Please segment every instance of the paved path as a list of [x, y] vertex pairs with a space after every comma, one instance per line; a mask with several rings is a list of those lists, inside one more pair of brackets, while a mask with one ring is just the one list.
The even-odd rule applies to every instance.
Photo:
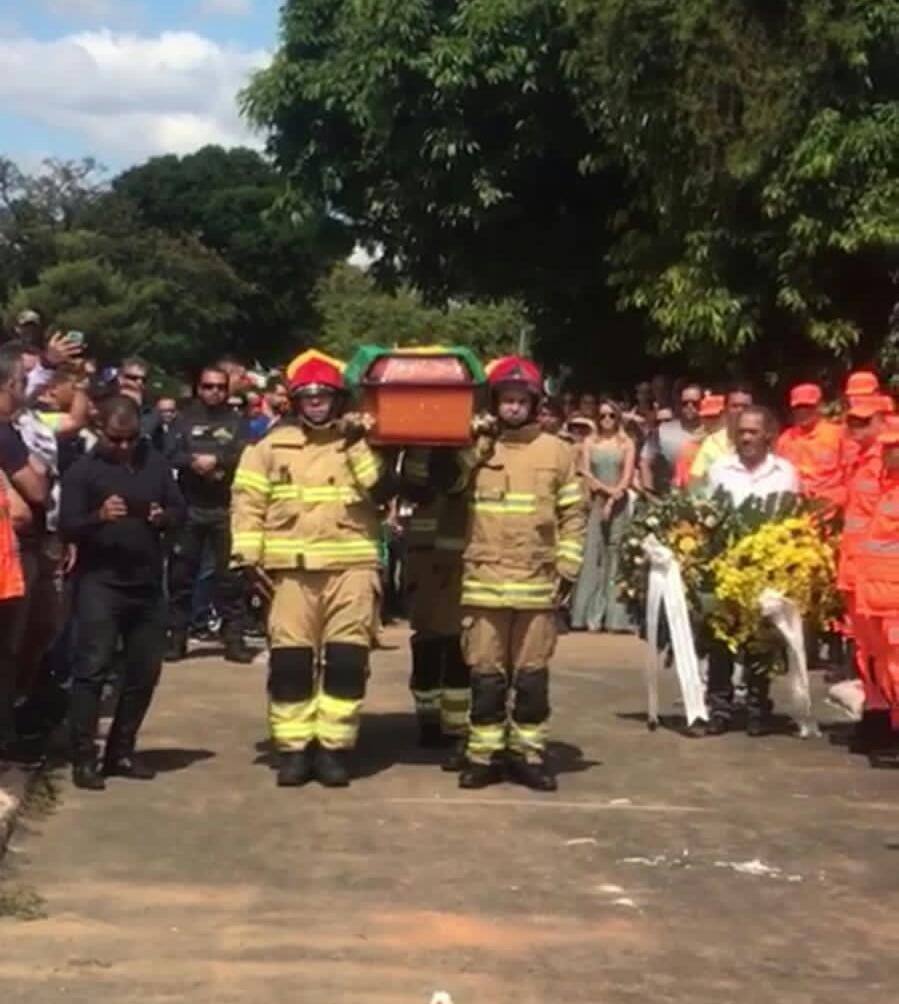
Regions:
[[554, 683], [556, 757], [563, 773], [557, 796], [541, 796], [512, 787], [467, 794], [415, 749], [405, 685], [405, 634], [389, 632], [389, 650], [377, 654], [361, 750], [365, 776], [347, 791], [276, 790], [264, 753], [263, 669], [231, 667], [210, 656], [168, 668], [144, 739], [161, 776], [152, 784], [114, 780], [105, 794], [78, 793], [64, 780], [58, 812], [20, 827], [13, 840], [3, 881], [37, 891], [46, 900], [46, 920], [0, 920], [0, 998], [6, 1004], [113, 1002], [427, 1004], [436, 990], [449, 991], [455, 1004], [585, 1004], [658, 1001], [893, 1002], [899, 981], [899, 854], [884, 844], [899, 833], [899, 774], [874, 770], [824, 739], [804, 742], [785, 736], [689, 741], [669, 730], [648, 734], [641, 720], [640, 645], [629, 639], [563, 638]]

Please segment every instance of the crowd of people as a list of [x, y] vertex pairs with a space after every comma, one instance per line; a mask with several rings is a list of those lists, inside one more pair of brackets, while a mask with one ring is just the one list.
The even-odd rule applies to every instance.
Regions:
[[[80, 333], [44, 335], [39, 315], [26, 310], [0, 351], [0, 758], [35, 759], [62, 720], [69, 722], [74, 783], [101, 791], [109, 774], [141, 779], [153, 776], [134, 749], [164, 662], [185, 659], [192, 630], [207, 633], [214, 620], [228, 661], [250, 663], [250, 609], [262, 610], [268, 662], [269, 726], [278, 761], [278, 785], [346, 785], [386, 588], [401, 582], [402, 607], [412, 626], [410, 683], [423, 746], [448, 748], [445, 766], [468, 789], [509, 777], [534, 789], [553, 791], [557, 783], [545, 755], [549, 714], [549, 668], [562, 611], [576, 630], [634, 631], [618, 592], [618, 558], [636, 496], [660, 497], [673, 488], [728, 492], [736, 504], [749, 497], [800, 491], [845, 514], [839, 581], [848, 605], [843, 634], [852, 639], [867, 706], [859, 740], [889, 750], [899, 729], [899, 434], [891, 399], [872, 372], [852, 373], [836, 415], [826, 418], [819, 386], [800, 384], [789, 393], [790, 423], [780, 435], [773, 413], [755, 402], [752, 388], [736, 384], [721, 392], [690, 381], [642, 383], [629, 402], [588, 393], [547, 398], [540, 370], [526, 359], [508, 356], [488, 366], [489, 403], [470, 448], [385, 451], [369, 444], [367, 418], [351, 411], [341, 363], [307, 352], [278, 373], [255, 377], [234, 358], [220, 358], [203, 369], [190, 393], [149, 397], [150, 365], [136, 357], [99, 371]], [[721, 734], [733, 723], [733, 655], [722, 648], [710, 662], [707, 699], [711, 716], [693, 734]], [[769, 675], [746, 666], [748, 732], [762, 735], [770, 710]], [[112, 681], [113, 712], [101, 762], [96, 755], [102, 699]]]

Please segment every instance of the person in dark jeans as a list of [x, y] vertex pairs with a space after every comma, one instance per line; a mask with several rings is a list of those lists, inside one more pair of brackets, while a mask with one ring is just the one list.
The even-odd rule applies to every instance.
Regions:
[[169, 568], [171, 630], [166, 660], [176, 661], [186, 657], [194, 589], [207, 543], [214, 555], [216, 572], [214, 589], [216, 606], [221, 617], [226, 660], [242, 663], [252, 662], [253, 652], [245, 646], [243, 634], [245, 616], [244, 581], [239, 574], [229, 569], [231, 544], [229, 523], [230, 517], [231, 482], [241, 453], [248, 440], [246, 419], [228, 407], [228, 375], [217, 367], [208, 367], [202, 372], [197, 389], [199, 397], [182, 412], [178, 441], [172, 461], [179, 473], [179, 483], [188, 507], [187, 519], [175, 542]]
[[[78, 627], [78, 648], [74, 666], [70, 713], [74, 784], [88, 790], [104, 789], [104, 774], [141, 779], [153, 778], [154, 772], [134, 757], [137, 735], [149, 707], [160, 674], [165, 644], [166, 612], [163, 588], [163, 532], [176, 529], [184, 520], [184, 504], [167, 461], [140, 436], [140, 413], [133, 399], [117, 394], [101, 404], [99, 441], [95, 450], [72, 466], [64, 477], [60, 526], [65, 538], [78, 546], [76, 615]], [[105, 675], [120, 643], [122, 647], [123, 682], [106, 745], [102, 774], [97, 768], [96, 741], [101, 696]]]

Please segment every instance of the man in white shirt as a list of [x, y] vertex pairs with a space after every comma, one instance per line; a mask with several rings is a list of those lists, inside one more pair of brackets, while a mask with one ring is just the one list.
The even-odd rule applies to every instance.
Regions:
[[[736, 453], [722, 457], [712, 465], [709, 477], [710, 492], [723, 488], [737, 506], [752, 496], [762, 500], [785, 493], [799, 493], [799, 474], [790, 462], [773, 454], [772, 449], [777, 433], [776, 422], [768, 409], [751, 405], [743, 411], [737, 422], [735, 439]], [[714, 641], [710, 646], [706, 701], [711, 716], [708, 724], [698, 723], [689, 730], [692, 736], [721, 735], [730, 729], [733, 712], [733, 695], [734, 656], [722, 642]], [[764, 654], [756, 651], [745, 651], [739, 655], [743, 663], [746, 688], [747, 734], [756, 737], [766, 734], [766, 719], [770, 716], [772, 705], [769, 698], [770, 682], [770, 667]]]
[[740, 506], [750, 495], [764, 499], [773, 494], [799, 493], [798, 472], [789, 461], [772, 453], [777, 433], [775, 420], [768, 409], [758, 406], [750, 406], [743, 411], [737, 422], [734, 453], [723, 456], [713, 463], [709, 473], [709, 489], [712, 493], [721, 488], [730, 495], [735, 505]]

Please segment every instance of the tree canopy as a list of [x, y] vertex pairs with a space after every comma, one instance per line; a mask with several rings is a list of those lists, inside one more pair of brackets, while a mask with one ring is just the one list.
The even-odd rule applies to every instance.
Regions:
[[887, 331], [899, 253], [899, 0], [803, 0], [777, 5], [748, 0], [290, 0], [283, 7], [280, 46], [270, 67], [258, 73], [243, 99], [251, 119], [270, 130], [270, 149], [295, 191], [332, 207], [364, 242], [384, 248], [378, 273], [383, 282], [410, 281], [436, 302], [451, 296], [515, 296], [527, 303], [548, 358], [593, 358], [605, 346], [611, 365], [629, 369], [644, 347], [720, 362], [721, 354], [756, 353], [769, 365], [788, 365], [792, 356], [850, 352], [868, 357]]

